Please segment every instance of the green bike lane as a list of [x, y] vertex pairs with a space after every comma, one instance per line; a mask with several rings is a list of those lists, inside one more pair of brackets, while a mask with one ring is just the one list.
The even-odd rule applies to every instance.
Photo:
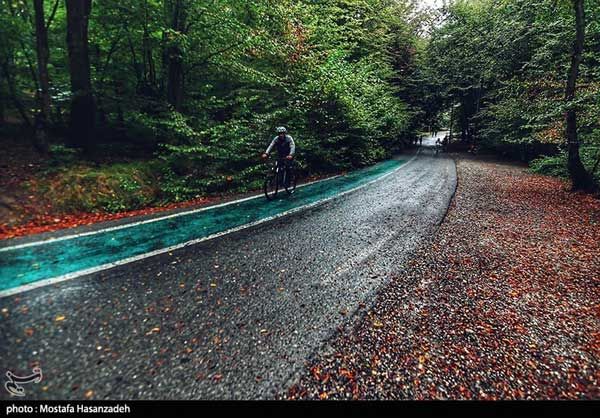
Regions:
[[0, 297], [6, 296], [37, 287], [73, 278], [176, 249], [253, 225], [318, 204], [357, 189], [390, 174], [405, 164], [407, 160], [390, 160], [344, 175], [299, 187], [293, 195], [289, 196], [284, 192], [274, 201], [267, 201], [263, 195], [212, 207], [203, 208], [105, 229], [19, 245], [0, 247]]

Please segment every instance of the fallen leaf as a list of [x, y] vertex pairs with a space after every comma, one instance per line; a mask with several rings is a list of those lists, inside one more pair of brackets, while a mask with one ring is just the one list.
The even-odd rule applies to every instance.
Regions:
[[146, 335], [150, 335], [154, 333], [158, 333], [160, 332], [160, 328], [159, 327], [155, 327], [150, 330], [150, 331], [146, 333]]

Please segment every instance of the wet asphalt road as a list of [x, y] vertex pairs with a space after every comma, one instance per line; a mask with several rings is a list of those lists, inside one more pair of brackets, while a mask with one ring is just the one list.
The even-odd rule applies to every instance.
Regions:
[[[305, 360], [318, 350], [327, 350], [325, 342], [336, 332], [352, 324], [355, 317], [368, 308], [374, 294], [441, 222], [456, 186], [456, 170], [453, 160], [426, 151], [391, 175], [364, 188], [311, 209], [209, 241], [91, 275], [0, 299], [0, 342], [2, 374], [8, 369], [27, 375], [36, 364], [43, 369], [44, 381], [26, 386], [27, 399], [269, 399], [286, 390], [302, 372]], [[0, 399], [7, 399], [7, 394], [1, 390]]]

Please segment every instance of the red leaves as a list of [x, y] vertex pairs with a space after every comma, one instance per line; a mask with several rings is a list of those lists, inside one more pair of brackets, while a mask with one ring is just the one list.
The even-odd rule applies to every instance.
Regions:
[[344, 377], [349, 380], [354, 380], [355, 376], [355, 373], [349, 370], [344, 368], [340, 368], [338, 373], [339, 373], [340, 376]]
[[321, 376], [321, 369], [317, 366], [313, 366], [310, 370], [311, 375], [312, 375], [315, 380], [319, 381]]
[[217, 201], [217, 198], [200, 198], [194, 200], [138, 210], [118, 213], [79, 213], [64, 215], [54, 214], [51, 209], [46, 213], [35, 216], [33, 220], [18, 226], [10, 227], [6, 225], [0, 225], [0, 240], [41, 233], [48, 232], [85, 225], [89, 225], [101, 222], [118, 219], [162, 212], [178, 208], [194, 207], [207, 205]]
[[324, 384], [328, 382], [330, 378], [330, 374], [328, 373], [323, 373], [321, 369], [318, 367], [313, 367], [310, 371], [310, 372], [314, 379]]

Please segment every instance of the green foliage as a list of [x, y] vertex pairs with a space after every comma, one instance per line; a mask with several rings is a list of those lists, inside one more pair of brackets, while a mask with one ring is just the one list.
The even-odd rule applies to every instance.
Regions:
[[[561, 152], [556, 155], [550, 156], [544, 156], [534, 160], [530, 164], [531, 171], [535, 173], [559, 177], [567, 179], [569, 176], [567, 165], [567, 155], [565, 152]], [[600, 147], [592, 146], [583, 147], [580, 152], [582, 162], [588, 171], [594, 174], [596, 181], [600, 181]]]
[[143, 138], [152, 143], [156, 142], [167, 145], [172, 144], [179, 144], [189, 140], [193, 140], [197, 138], [198, 134], [188, 123], [187, 118], [183, 115], [175, 111], [169, 111], [154, 115], [146, 114], [148, 113], [131, 111], [126, 113], [125, 119], [128, 135], [134, 138]]
[[[550, 0], [479, 0], [475, 1], [456, 1], [446, 11], [446, 24], [434, 32], [429, 48], [430, 65], [443, 86], [448, 101], [459, 105], [455, 126], [465, 138], [495, 145], [521, 143], [558, 144], [564, 141], [564, 92], [575, 36], [573, 8], [571, 2], [558, 2]], [[579, 89], [576, 105], [579, 115], [579, 129], [585, 144], [594, 140], [590, 132], [597, 128], [600, 121], [597, 102], [600, 95], [600, 81], [597, 65], [599, 58], [600, 34], [597, 23], [600, 19], [600, 2], [596, 0], [585, 0], [588, 24], [584, 58], [578, 83]]]
[[[433, 115], [434, 99], [422, 99], [426, 69], [419, 69], [424, 49], [417, 12], [411, 0], [213, 0], [209, 2], [186, 0], [94, 0], [89, 23], [89, 52], [92, 85], [97, 107], [96, 140], [108, 142], [99, 148], [120, 150], [143, 149], [141, 160], [153, 152], [159, 162], [151, 176], [144, 170], [128, 170], [122, 166], [77, 168], [84, 155], [58, 145], [51, 149], [51, 165], [61, 173], [53, 188], [64, 206], [84, 210], [133, 208], [155, 200], [182, 200], [208, 193], [240, 191], [259, 186], [265, 168], [259, 157], [273, 137], [275, 126], [287, 126], [298, 144], [297, 161], [304, 174], [349, 169], [376, 162], [402, 149], [416, 132], [421, 115]], [[0, 61], [7, 61], [15, 77], [20, 99], [34, 100], [36, 87], [33, 9], [29, 1], [0, 0]], [[53, 109], [51, 127], [60, 137], [69, 118], [70, 83], [66, 39], [66, 13], [64, 1], [44, 3], [46, 18], [54, 16], [48, 30], [50, 52], [49, 69]], [[181, 103], [174, 103], [171, 93], [181, 91]], [[70, 189], [71, 185], [91, 194], [89, 198]], [[78, 174], [71, 176], [59, 170], [66, 167]], [[92, 182], [98, 182], [98, 192], [93, 191]]]
[[314, 139], [307, 144], [308, 157], [317, 164], [324, 165], [328, 163], [334, 167], [350, 167], [368, 164], [388, 156], [402, 145], [402, 138], [407, 135], [407, 113], [405, 105], [394, 96], [394, 90], [379, 77], [371, 65], [364, 61], [349, 62], [342, 52], [330, 56], [322, 66], [311, 73], [301, 93], [310, 108], [300, 108], [310, 123], [306, 130], [314, 135]]
[[[162, 186], [169, 199], [181, 200], [206, 193], [245, 189], [249, 184], [258, 185], [264, 171], [258, 157], [272, 138], [274, 126], [287, 125], [297, 142], [299, 162], [308, 173], [352, 168], [375, 162], [402, 148], [412, 134], [414, 113], [400, 98], [400, 80], [394, 80], [393, 53], [410, 49], [415, 39], [407, 25], [408, 7], [392, 1], [344, 2], [329, 1], [318, 7], [312, 2], [271, 1], [269, 5], [250, 3], [243, 8], [231, 1], [231, 14], [225, 12], [225, 23], [214, 35], [222, 46], [238, 45], [200, 65], [197, 60], [190, 62], [191, 73], [185, 114], [167, 123], [153, 114], [136, 113], [135, 125], [143, 127], [161, 142], [160, 157], [165, 163]], [[198, 58], [191, 49], [199, 42], [208, 42], [208, 36], [191, 30], [187, 35], [197, 41], [179, 47], [193, 58]], [[238, 33], [252, 34], [251, 39], [241, 40]], [[197, 69], [205, 75], [197, 80]], [[404, 38], [396, 33], [402, 27]], [[203, 13], [201, 19], [213, 19]], [[192, 7], [189, 13], [199, 12]]]
[[61, 144], [54, 144], [50, 146], [49, 152], [50, 156], [49, 161], [49, 166], [54, 169], [65, 167], [71, 165], [75, 163], [79, 157], [78, 151], [72, 148], [67, 147]]
[[93, 168], [80, 166], [64, 169], [42, 182], [41, 189], [44, 193], [53, 203], [56, 209], [66, 212], [80, 211], [89, 212], [118, 212], [142, 208], [150, 204], [160, 202], [161, 194], [157, 175], [158, 165], [155, 161], [147, 163], [117, 164]]
[[445, 24], [434, 31], [428, 49], [427, 64], [440, 84], [444, 100], [455, 106], [454, 131], [465, 140], [479, 143], [481, 148], [527, 160], [542, 154], [558, 154], [532, 163], [535, 170], [564, 175], [560, 147], [565, 141], [564, 113], [570, 105], [577, 110], [579, 138], [585, 150], [598, 144], [600, 119], [600, 73], [598, 64], [600, 59], [600, 0], [588, 0], [584, 1], [587, 23], [584, 54], [577, 83], [577, 99], [571, 103], [565, 103], [565, 89], [575, 37], [575, 20], [572, 2], [547, 0], [486, 0], [468, 1], [460, 0], [449, 4], [444, 13]]
[[567, 165], [567, 155], [563, 152], [553, 156], [540, 157], [530, 162], [530, 168], [532, 172], [539, 174], [548, 175], [567, 179], [569, 176]]

